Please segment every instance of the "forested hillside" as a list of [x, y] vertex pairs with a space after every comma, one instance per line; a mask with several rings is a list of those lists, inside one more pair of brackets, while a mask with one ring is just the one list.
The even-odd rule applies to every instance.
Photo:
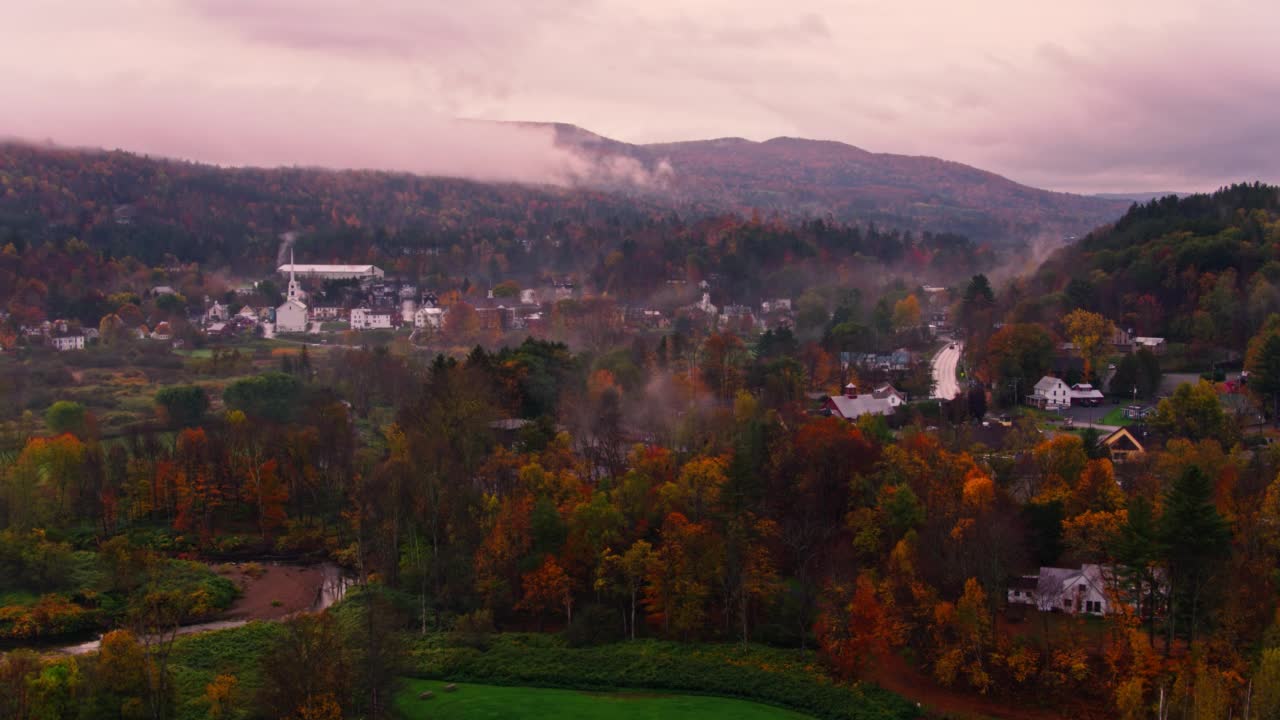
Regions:
[[1270, 314], [1280, 311], [1280, 188], [1256, 184], [1230, 186], [1211, 195], [1173, 196], [1133, 206], [1124, 217], [1056, 253], [1006, 300], [1014, 321], [1050, 320], [1078, 307], [1099, 313], [1139, 335], [1167, 337], [1170, 341], [1241, 350]]

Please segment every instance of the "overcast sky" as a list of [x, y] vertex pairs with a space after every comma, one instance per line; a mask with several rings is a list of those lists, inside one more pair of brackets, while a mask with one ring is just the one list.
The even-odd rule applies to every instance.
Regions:
[[122, 148], [229, 164], [310, 164], [373, 167], [535, 179], [565, 161], [549, 151], [545, 135], [481, 130], [449, 122], [450, 118], [565, 121], [632, 143], [737, 136], [760, 140], [782, 135], [841, 140], [874, 151], [932, 155], [976, 165], [1032, 185], [1072, 191], [1200, 190], [1239, 180], [1280, 180], [1280, 3], [1273, 0], [877, 0], [5, 0], [0, 8], [0, 135]]

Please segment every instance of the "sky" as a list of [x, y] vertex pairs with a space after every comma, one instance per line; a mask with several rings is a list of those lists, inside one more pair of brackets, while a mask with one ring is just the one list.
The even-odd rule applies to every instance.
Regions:
[[1031, 185], [1075, 192], [1196, 191], [1238, 181], [1280, 181], [1280, 1], [1271, 0], [964, 0], [323, 0], [18, 0], [0, 3], [0, 136], [114, 148], [227, 164], [363, 167], [539, 182], [581, 172], [544, 131], [458, 122], [462, 119], [566, 121], [623, 141], [656, 142], [736, 136], [757, 140], [786, 136], [839, 140], [873, 151], [936, 156], [981, 167]]

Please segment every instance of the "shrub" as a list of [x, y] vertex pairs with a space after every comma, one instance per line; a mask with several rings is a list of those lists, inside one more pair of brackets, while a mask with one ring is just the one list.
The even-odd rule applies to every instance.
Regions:
[[452, 645], [480, 650], [489, 649], [491, 636], [495, 630], [491, 610], [481, 609], [460, 616], [455, 620], [452, 632], [449, 639]]
[[788, 708], [831, 720], [909, 720], [919, 716], [916, 706], [897, 695], [870, 685], [842, 685], [831, 680], [809, 657], [795, 650], [724, 644], [689, 645], [662, 641], [633, 641], [589, 648], [569, 648], [556, 636], [511, 634], [494, 636], [488, 651], [459, 647], [442, 647], [432, 639], [419, 640], [413, 651], [415, 673], [419, 677], [481, 683], [611, 691], [642, 688], [741, 698]]
[[163, 410], [169, 421], [177, 427], [191, 427], [199, 425], [209, 407], [210, 403], [208, 396], [204, 388], [194, 385], [185, 385], [162, 388], [156, 395], [156, 402]]
[[585, 647], [609, 644], [623, 639], [622, 618], [618, 610], [599, 605], [588, 605], [575, 614], [572, 621], [563, 633], [569, 647]]
[[85, 431], [86, 412], [84, 406], [77, 402], [61, 400], [52, 404], [45, 413], [45, 423], [50, 432], [55, 435], [70, 433], [81, 437]]

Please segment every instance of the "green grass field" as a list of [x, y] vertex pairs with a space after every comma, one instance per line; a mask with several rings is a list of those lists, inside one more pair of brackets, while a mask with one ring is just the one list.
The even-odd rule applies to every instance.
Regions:
[[[446, 720], [457, 718], [494, 720], [504, 718], [540, 719], [601, 718], [608, 720], [675, 720], [699, 718], [732, 718], [736, 720], [798, 720], [807, 716], [771, 706], [740, 700], [705, 696], [673, 695], [643, 691], [611, 693], [583, 692], [570, 690], [467, 684], [458, 684], [457, 692], [443, 692], [446, 683], [440, 681], [409, 680], [396, 699], [396, 706], [404, 718], [415, 720], [422, 718]], [[418, 695], [428, 689], [436, 694], [433, 699], [419, 700]]]
[[1133, 423], [1133, 419], [1124, 417], [1125, 406], [1118, 406], [1106, 413], [1098, 422], [1098, 424], [1116, 426], [1126, 426]]

